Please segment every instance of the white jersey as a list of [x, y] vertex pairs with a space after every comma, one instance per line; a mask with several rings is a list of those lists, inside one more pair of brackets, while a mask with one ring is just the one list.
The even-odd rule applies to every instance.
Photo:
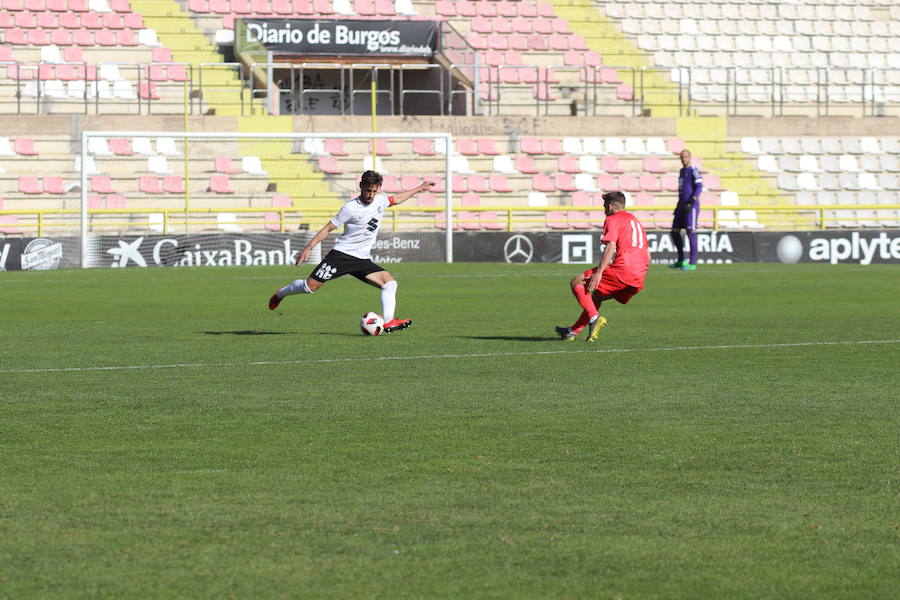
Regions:
[[361, 259], [370, 259], [372, 248], [376, 240], [378, 230], [386, 208], [393, 205], [393, 198], [383, 193], [376, 194], [371, 203], [365, 204], [358, 196], [345, 204], [334, 218], [330, 222], [337, 227], [344, 226], [344, 231], [337, 240], [333, 249]]

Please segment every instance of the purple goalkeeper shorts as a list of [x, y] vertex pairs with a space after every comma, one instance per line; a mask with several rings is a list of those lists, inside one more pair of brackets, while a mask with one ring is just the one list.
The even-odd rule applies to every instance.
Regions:
[[679, 204], [675, 209], [673, 219], [672, 228], [677, 230], [684, 229], [692, 232], [696, 230], [699, 217], [700, 207], [699, 202], [694, 202], [693, 206], [689, 209], [684, 206]]

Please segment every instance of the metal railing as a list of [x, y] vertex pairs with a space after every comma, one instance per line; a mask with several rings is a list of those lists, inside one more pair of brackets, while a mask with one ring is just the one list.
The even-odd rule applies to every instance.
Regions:
[[[90, 233], [115, 232], [166, 232], [233, 231], [235, 226], [244, 230], [281, 232], [318, 229], [333, 217], [333, 210], [275, 207], [255, 208], [222, 206], [218, 208], [174, 209], [88, 209]], [[781, 206], [763, 205], [703, 206], [700, 218], [701, 229], [717, 231], [728, 230], [800, 230], [837, 228], [900, 227], [900, 204], [816, 204]], [[602, 206], [576, 206], [518, 207], [485, 205], [474, 207], [454, 207], [453, 229], [540, 230], [602, 229], [604, 217]], [[0, 209], [0, 217], [16, 217], [16, 221], [0, 220], [0, 236], [40, 236], [78, 232], [81, 211], [77, 209]], [[445, 229], [445, 209], [441, 207], [405, 207], [392, 210], [385, 225], [392, 231]], [[648, 229], [670, 229], [672, 205], [630, 206], [629, 211], [635, 213]], [[217, 216], [223, 213], [234, 214], [225, 224]]]
[[[322, 111], [313, 105], [325, 98], [332, 104], [326, 114], [354, 114], [354, 99], [372, 91], [359, 83], [374, 75], [379, 81], [377, 92], [390, 115], [415, 114], [414, 98], [433, 98], [434, 114], [506, 116], [516, 114], [598, 116], [653, 116], [656, 108], [664, 107], [683, 117], [706, 112], [736, 117], [750, 114], [767, 116], [812, 115], [900, 116], [900, 68], [813, 67], [634, 67], [609, 65], [539, 67], [532, 65], [486, 66], [480, 54], [462, 48], [453, 55], [473, 57], [470, 62], [452, 61], [423, 64], [254, 63], [248, 66], [237, 63], [139, 63], [135, 62], [61, 63], [8, 61], [0, 63], [10, 77], [0, 87], [0, 114], [50, 114], [76, 111], [86, 114], [204, 114], [215, 104], [225, 104], [239, 114], [274, 113], [316, 114]], [[410, 84], [410, 71], [440, 71], [441, 77], [427, 77], [428, 83]], [[155, 72], [176, 67], [185, 71], [177, 80], [163, 79]], [[65, 79], [47, 77], [48, 69], [69, 68]], [[120, 71], [118, 77], [104, 77], [103, 70], [114, 67]], [[215, 75], [224, 71], [234, 78], [225, 83]], [[309, 75], [329, 71], [328, 79]], [[451, 32], [445, 38], [462, 37]]]

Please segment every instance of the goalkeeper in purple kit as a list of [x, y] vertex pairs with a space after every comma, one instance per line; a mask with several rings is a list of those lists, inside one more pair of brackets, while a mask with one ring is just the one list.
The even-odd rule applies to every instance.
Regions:
[[[678, 254], [678, 260], [669, 267], [689, 271], [696, 270], [697, 254], [697, 224], [699, 219], [700, 205], [699, 199], [703, 188], [700, 170], [691, 164], [691, 152], [685, 149], [681, 152], [680, 157], [683, 166], [679, 173], [679, 196], [670, 233]], [[684, 246], [681, 230], [687, 230], [690, 246], [689, 260], [685, 261]]]

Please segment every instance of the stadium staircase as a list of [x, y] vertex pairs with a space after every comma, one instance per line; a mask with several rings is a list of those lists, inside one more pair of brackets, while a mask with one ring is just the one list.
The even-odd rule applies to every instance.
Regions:
[[[207, 35], [196, 26], [193, 20], [176, 0], [132, 0], [133, 8], [143, 15], [146, 25], [155, 29], [161, 42], [172, 50], [174, 61], [190, 63], [197, 75], [203, 68], [203, 106], [205, 112], [219, 116], [232, 115], [238, 117], [238, 131], [242, 133], [292, 133], [292, 121], [290, 117], [265, 116], [242, 116], [243, 107], [241, 99], [246, 95], [241, 81], [230, 68], [212, 68], [208, 65], [222, 64], [222, 58]], [[258, 156], [272, 183], [272, 191], [289, 194], [296, 208], [334, 208], [338, 196], [331, 191], [321, 174], [313, 170], [306, 155], [292, 153], [293, 145], [289, 140], [267, 141], [242, 140], [237, 144], [243, 155]]]
[[[305, 209], [335, 209], [340, 206], [340, 199], [337, 193], [331, 189], [321, 173], [314, 170], [309, 155], [294, 153], [295, 147], [291, 140], [262, 141], [248, 140], [240, 140], [238, 146], [243, 155], [259, 156], [274, 188], [272, 191], [287, 194], [292, 198], [296, 208]], [[288, 116], [247, 116], [238, 118], [238, 133], [289, 133], [293, 131], [293, 118]]]
[[[145, 24], [156, 31], [161, 43], [172, 50], [174, 61], [192, 64], [196, 79], [200, 72], [201, 65], [213, 65], [222, 63], [222, 58], [205, 34], [198, 29], [176, 0], [130, 0], [134, 10], [143, 16]], [[231, 69], [203, 66], [203, 105], [213, 110], [215, 115], [241, 115], [242, 83]]]

